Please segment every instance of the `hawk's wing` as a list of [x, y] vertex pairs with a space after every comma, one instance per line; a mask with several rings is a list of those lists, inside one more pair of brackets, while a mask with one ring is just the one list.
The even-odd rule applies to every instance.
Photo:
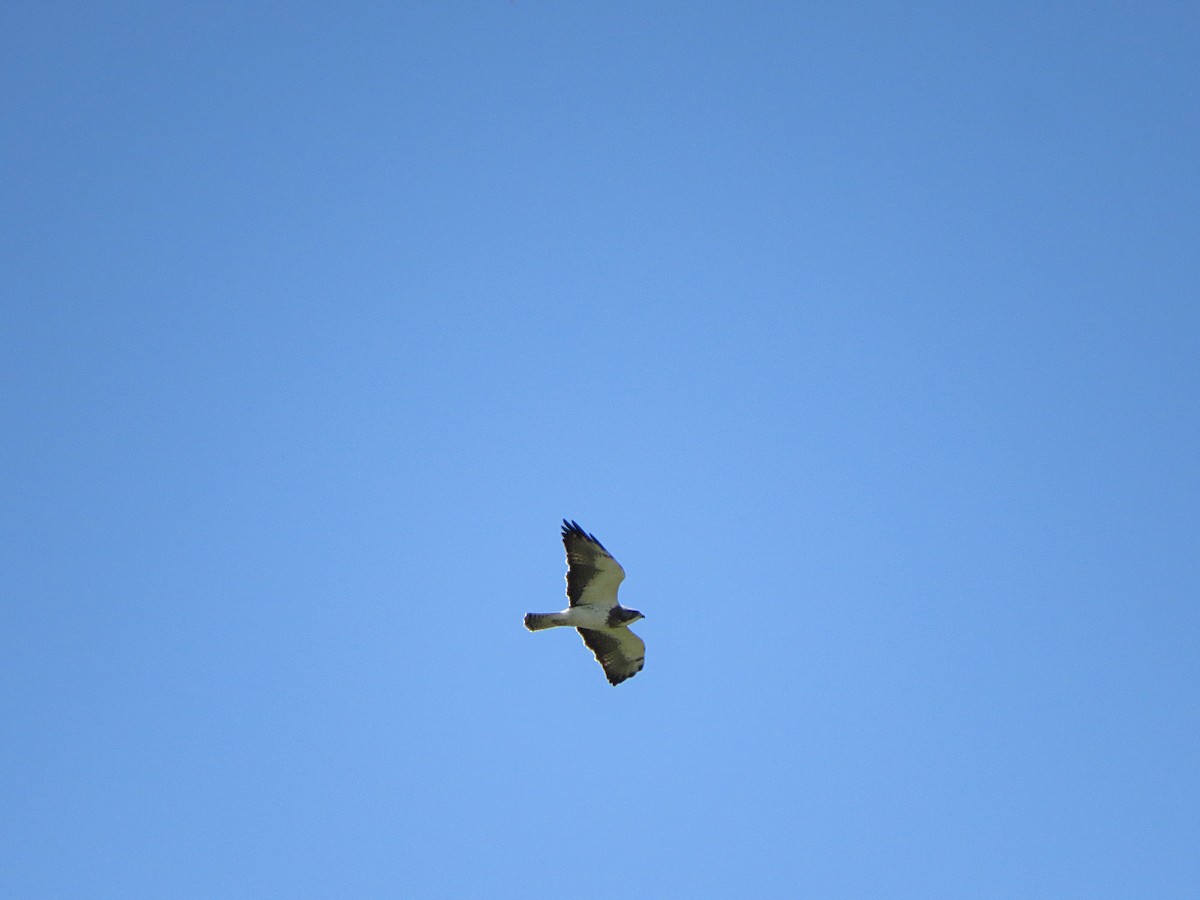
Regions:
[[610, 608], [616, 605], [618, 588], [625, 576], [624, 570], [593, 535], [585, 533], [577, 523], [563, 521], [562, 534], [568, 565], [567, 580], [567, 594], [571, 607], [585, 605]]
[[638, 673], [644, 667], [645, 643], [626, 627], [602, 630], [577, 628], [586, 646], [593, 651], [597, 660], [602, 666], [609, 681], [614, 686]]

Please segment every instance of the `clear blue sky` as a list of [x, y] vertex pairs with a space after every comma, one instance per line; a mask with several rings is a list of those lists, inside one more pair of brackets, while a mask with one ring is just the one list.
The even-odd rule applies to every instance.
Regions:
[[[16, 898], [511, 897], [1200, 897], [1200, 10], [1186, 2], [855, 3], [478, 0], [412, 3], [7, 3], [0, 15], [3, 318], [0, 533], [0, 895]], [[572, 632], [526, 633], [522, 614], [563, 607], [562, 517], [595, 532], [627, 569], [622, 600], [645, 613], [646, 670], [614, 689]]]

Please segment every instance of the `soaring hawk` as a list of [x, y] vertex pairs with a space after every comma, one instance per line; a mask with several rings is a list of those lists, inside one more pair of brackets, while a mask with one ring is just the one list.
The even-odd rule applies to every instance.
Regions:
[[563, 520], [562, 533], [568, 565], [566, 577], [569, 608], [557, 613], [528, 613], [524, 619], [525, 628], [535, 631], [561, 626], [575, 627], [604, 670], [608, 680], [614, 686], [638, 673], [644, 666], [645, 643], [627, 627], [644, 616], [640, 612], [622, 607], [617, 600], [617, 591], [625, 576], [624, 570], [595, 537], [583, 531], [577, 523]]

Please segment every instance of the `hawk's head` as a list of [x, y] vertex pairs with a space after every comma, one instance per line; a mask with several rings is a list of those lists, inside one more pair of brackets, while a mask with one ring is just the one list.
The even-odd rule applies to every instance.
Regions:
[[644, 615], [638, 611], [617, 606], [610, 611], [608, 618], [608, 625], [611, 627], [627, 626], [640, 619], [644, 618]]

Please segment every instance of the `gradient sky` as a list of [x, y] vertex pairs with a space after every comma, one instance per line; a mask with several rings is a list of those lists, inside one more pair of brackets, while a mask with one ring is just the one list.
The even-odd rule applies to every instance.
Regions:
[[[1196, 898], [1200, 883], [1200, 7], [1187, 3], [594, 2], [64, 3], [6, 2], [0, 16], [4, 412], [0, 448], [0, 895], [16, 898], [675, 897]], [[628, 571], [621, 599], [645, 613], [646, 670], [614, 689], [573, 632], [526, 633], [522, 614], [563, 607], [562, 517], [596, 533]]]

